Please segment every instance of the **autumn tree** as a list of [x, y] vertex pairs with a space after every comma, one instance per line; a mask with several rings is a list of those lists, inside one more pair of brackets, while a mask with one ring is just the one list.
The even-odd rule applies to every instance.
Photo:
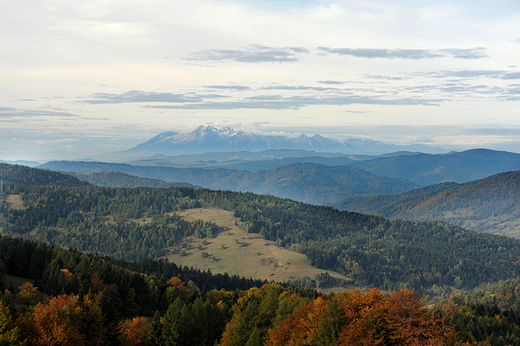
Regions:
[[146, 317], [138, 316], [131, 319], [125, 321], [121, 323], [120, 328], [121, 333], [120, 337], [121, 341], [121, 345], [126, 346], [134, 346], [145, 345], [149, 337], [151, 322], [150, 318]]
[[84, 346], [84, 341], [79, 329], [79, 325], [81, 321], [82, 308], [78, 302], [78, 297], [74, 295], [61, 295], [51, 299], [47, 302], [43, 302], [36, 305], [33, 313], [29, 315], [26, 324], [29, 337], [33, 346]]
[[394, 345], [455, 345], [455, 331], [449, 324], [451, 315], [440, 312], [431, 312], [424, 306], [424, 302], [416, 297], [413, 291], [403, 290], [392, 293], [390, 297], [382, 295], [378, 289], [373, 289], [365, 293], [358, 290], [343, 293], [327, 300], [320, 297], [308, 304], [299, 307], [283, 321], [272, 331], [267, 344], [271, 346], [286, 345]]

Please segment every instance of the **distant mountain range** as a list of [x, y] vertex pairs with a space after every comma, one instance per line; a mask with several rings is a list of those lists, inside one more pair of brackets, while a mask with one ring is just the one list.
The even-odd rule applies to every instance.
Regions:
[[418, 153], [414, 155], [406, 155], [387, 157], [380, 157], [370, 160], [357, 161], [348, 165], [365, 170], [380, 176], [391, 176], [409, 180], [421, 186], [426, 186], [448, 181], [463, 183], [479, 179], [503, 172], [509, 171], [520, 170], [520, 154], [502, 151], [496, 151], [485, 149], [474, 149], [461, 152], [454, 152], [446, 154], [430, 154]]
[[211, 152], [245, 151], [256, 152], [277, 149], [307, 150], [321, 152], [352, 154], [380, 154], [403, 150], [409, 150], [431, 152], [447, 152], [441, 148], [422, 145], [403, 146], [389, 145], [382, 142], [368, 139], [349, 138], [343, 142], [316, 134], [310, 137], [304, 134], [294, 138], [248, 133], [228, 127], [219, 129], [213, 126], [201, 126], [191, 132], [186, 133], [168, 132], [162, 133], [143, 143], [124, 151], [102, 155], [98, 159], [105, 161], [127, 162], [132, 160], [152, 157], [157, 155], [174, 156], [196, 154]]
[[300, 149], [321, 151], [342, 152], [352, 147], [341, 142], [323, 137], [317, 134], [309, 138], [303, 134], [299, 137], [295, 138], [290, 138], [283, 136], [266, 136], [250, 133], [246, 133], [241, 130], [237, 131], [229, 127], [219, 129], [212, 126], [201, 126], [191, 132], [187, 133], [166, 132], [158, 135], [146, 142], [125, 151], [123, 153], [131, 154], [140, 156], [147, 155], [151, 153], [168, 155], [201, 153], [206, 152], [245, 151], [260, 151], [272, 149]]
[[355, 196], [402, 193], [419, 186], [404, 179], [397, 178], [381, 177], [362, 170], [347, 166], [330, 166], [307, 163], [295, 163], [267, 170], [253, 172], [222, 169], [180, 168], [165, 167], [135, 166], [124, 164], [89, 162], [53, 161], [39, 167], [60, 171], [88, 173], [116, 171], [144, 178], [158, 179], [169, 182], [184, 182], [212, 189], [221, 190], [244, 191], [277, 196], [315, 204], [327, 204], [348, 197]]
[[158, 188], [179, 187], [198, 188], [198, 187], [190, 184], [177, 182], [167, 182], [160, 180], [147, 178], [143, 178], [118, 172], [94, 172], [89, 174], [73, 172], [72, 175], [79, 179], [80, 181], [84, 181], [97, 186], [120, 187], [154, 187]]
[[463, 184], [447, 183], [434, 185], [400, 194], [393, 195], [349, 198], [331, 205], [339, 209], [377, 215], [392, 219], [402, 219], [418, 221], [431, 220], [438, 220], [477, 231], [502, 234], [516, 237], [520, 237], [520, 171], [502, 173], [478, 180]]
[[265, 160], [233, 162], [211, 165], [206, 163], [200, 167], [190, 168], [168, 167], [167, 163], [147, 162], [139, 162], [134, 165], [91, 162], [53, 161], [39, 167], [68, 172], [73, 171], [86, 173], [116, 171], [144, 178], [158, 179], [169, 182], [183, 182], [213, 189], [244, 191], [274, 195], [317, 204], [332, 203], [347, 197], [402, 193], [421, 186], [426, 186], [448, 181], [463, 183], [507, 171], [520, 170], [520, 154], [480, 149], [457, 153], [443, 154], [402, 153], [400, 156], [366, 157], [362, 160], [355, 160], [345, 156], [325, 158], [321, 157], [286, 158], [278, 160]]
[[[483, 149], [475, 149], [462, 152], [454, 152], [446, 154], [428, 154], [413, 152], [397, 152], [378, 156], [358, 155], [352, 155], [320, 156], [321, 153], [296, 151], [301, 156], [295, 157], [284, 157], [292, 152], [288, 150], [280, 150], [284, 153], [276, 154], [276, 150], [257, 153], [249, 160], [246, 152], [230, 154], [228, 157], [226, 153], [214, 153], [216, 158], [235, 158], [221, 163], [216, 160], [184, 162], [172, 161], [167, 158], [136, 161], [130, 164], [134, 165], [147, 166], [161, 166], [183, 168], [197, 168], [216, 169], [220, 168], [252, 171], [267, 170], [294, 163], [311, 163], [332, 166], [350, 166], [367, 171], [379, 176], [397, 177], [411, 181], [420, 186], [427, 186], [448, 181], [463, 183], [483, 178], [495, 174], [508, 171], [520, 170], [520, 154], [508, 152]], [[193, 158], [211, 158], [210, 154], [199, 154], [191, 156]], [[278, 159], [271, 159], [274, 157], [283, 157]], [[310, 154], [306, 157], [304, 153]]]

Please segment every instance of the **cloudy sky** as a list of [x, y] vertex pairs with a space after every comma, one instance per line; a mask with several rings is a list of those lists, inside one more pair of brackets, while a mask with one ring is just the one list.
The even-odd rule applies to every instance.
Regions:
[[126, 149], [165, 131], [188, 131], [200, 125], [229, 126], [251, 132], [292, 136], [317, 133], [342, 140], [348, 137], [369, 138], [395, 144], [419, 143], [459, 150], [482, 147], [520, 152], [520, 2], [516, 0], [471, 0], [429, 1], [393, 0], [307, 1], [83, 0], [0, 0], [0, 160], [24, 159], [77, 158]]

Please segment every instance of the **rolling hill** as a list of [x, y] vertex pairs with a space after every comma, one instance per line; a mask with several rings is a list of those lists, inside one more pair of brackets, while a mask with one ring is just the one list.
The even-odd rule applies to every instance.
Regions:
[[463, 184], [444, 183], [410, 191], [404, 194], [355, 198], [349, 198], [332, 205], [336, 208], [364, 213], [368, 213], [394, 219], [419, 220], [438, 220], [481, 232], [496, 233], [520, 238], [520, 171], [513, 171], [498, 174], [482, 179]]
[[118, 172], [94, 172], [89, 174], [72, 172], [71, 174], [78, 178], [79, 180], [87, 182], [93, 185], [100, 186], [123, 187], [183, 187], [198, 188], [195, 186], [187, 183], [171, 182], [166, 182], [158, 179], [142, 178]]
[[[324, 270], [332, 270], [341, 274], [355, 284], [378, 286], [387, 289], [406, 287], [422, 290], [444, 285], [459, 288], [469, 289], [482, 284], [517, 277], [520, 272], [520, 241], [512, 238], [479, 233], [440, 222], [391, 221], [382, 217], [342, 211], [329, 207], [312, 205], [267, 195], [185, 188], [122, 188], [87, 186], [32, 185], [15, 183], [5, 183], [5, 193], [9, 196], [18, 195], [23, 201], [23, 208], [14, 208], [0, 202], [0, 222], [3, 235], [36, 239], [88, 252], [96, 252], [133, 260], [158, 257], [173, 253], [195, 256], [224, 231], [228, 237], [230, 232], [205, 219], [181, 218], [182, 210], [200, 208], [219, 208], [233, 213], [232, 227], [237, 226], [244, 231], [242, 240], [235, 241], [236, 247], [243, 242], [247, 245], [249, 239], [263, 239], [267, 244], [306, 255], [307, 263]], [[190, 237], [209, 241], [196, 250], [187, 245]], [[281, 262], [278, 270], [284, 270], [291, 263]], [[257, 250], [256, 258], [268, 250]], [[218, 250], [220, 255], [236, 253]], [[247, 253], [249, 248], [240, 246]], [[195, 210], [195, 214], [205, 214]]]
[[496, 151], [484, 149], [476, 149], [460, 152], [454, 152], [447, 154], [435, 154], [437, 155], [419, 153], [415, 155], [407, 155], [388, 157], [383, 157], [370, 160], [359, 161], [351, 164], [351, 166], [368, 171], [377, 175], [397, 177], [409, 180], [421, 186], [426, 186], [448, 181], [463, 183], [479, 179], [499, 173], [515, 170], [520, 170], [520, 154], [502, 151]]
[[330, 166], [306, 163], [302, 164], [296, 163], [264, 171], [251, 172], [221, 169], [212, 170], [196, 168], [181, 168], [138, 166], [93, 162], [53, 161], [40, 167], [44, 168], [67, 172], [71, 171], [84, 173], [117, 171], [139, 177], [157, 179], [169, 182], [176, 182], [180, 181], [213, 189], [251, 192], [263, 194], [269, 194], [315, 204], [322, 204], [329, 203], [353, 196], [401, 193], [419, 186], [403, 179], [383, 177], [358, 169], [347, 166]]

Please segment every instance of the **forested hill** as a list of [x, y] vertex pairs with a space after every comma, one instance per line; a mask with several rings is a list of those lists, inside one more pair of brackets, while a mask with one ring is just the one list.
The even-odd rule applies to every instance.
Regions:
[[520, 171], [513, 171], [499, 174], [465, 184], [448, 186], [449, 184], [436, 185], [422, 189], [414, 190], [404, 194], [346, 199], [338, 203], [332, 204], [335, 208], [378, 215], [393, 219], [422, 220], [440, 220], [448, 223], [483, 232], [498, 233], [512, 236], [520, 237]]
[[81, 181], [69, 174], [65, 174], [50, 170], [30, 168], [30, 167], [19, 165], [13, 165], [5, 163], [0, 163], [0, 178], [5, 182], [9, 182], [25, 184], [42, 185], [78, 186], [85, 186], [90, 183]]
[[73, 172], [69, 173], [81, 180], [85, 181], [93, 185], [101, 186], [124, 187], [183, 187], [198, 188], [195, 186], [187, 183], [173, 182], [166, 182], [158, 179], [142, 178], [118, 172], [96, 172], [88, 174]]
[[13, 209], [0, 203], [2, 230], [4, 234], [36, 238], [84, 251], [102, 253], [137, 260], [147, 257], [159, 257], [183, 245], [185, 237], [212, 238], [221, 231], [215, 224], [202, 221], [186, 221], [175, 214], [178, 209], [203, 207], [207, 203], [228, 210], [233, 210], [240, 221], [239, 226], [250, 233], [256, 233], [282, 247], [305, 254], [310, 264], [342, 273], [360, 284], [391, 288], [406, 287], [418, 289], [446, 285], [462, 288], [472, 288], [483, 283], [514, 278], [520, 275], [520, 241], [510, 238], [478, 233], [438, 222], [426, 222], [390, 221], [381, 217], [341, 211], [328, 207], [320, 207], [271, 196], [226, 191], [196, 190], [185, 188], [114, 188], [90, 186], [80, 187], [34, 186], [6, 183], [5, 194], [19, 193], [25, 208]]
[[337, 209], [389, 217], [381, 211], [393, 208], [398, 208], [399, 205], [427, 196], [429, 196], [443, 190], [459, 184], [452, 182], [446, 182], [412, 190], [401, 194], [372, 196], [356, 197], [347, 198], [343, 200], [329, 204], [333, 207]]
[[72, 171], [85, 173], [117, 171], [127, 174], [171, 182], [176, 182], [180, 181], [213, 189], [240, 191], [246, 191], [263, 194], [272, 194], [277, 196], [315, 204], [324, 204], [329, 203], [353, 196], [401, 193], [417, 187], [414, 183], [398, 178], [383, 177], [358, 169], [346, 166], [328, 166], [308, 163], [302, 164], [296, 163], [266, 171], [251, 172], [220, 169], [213, 170], [190, 168], [152, 167], [134, 166], [123, 164], [59, 161], [53, 161], [40, 167], [62, 171]]
[[378, 175], [387, 176], [398, 177], [409, 180], [421, 186], [426, 186], [448, 181], [453, 181], [459, 183], [464, 183], [507, 171], [520, 170], [520, 154], [508, 152], [483, 149], [475, 149], [462, 152], [455, 152], [447, 154], [422, 154], [398, 156], [361, 161], [350, 164], [353, 167], [366, 170]]

